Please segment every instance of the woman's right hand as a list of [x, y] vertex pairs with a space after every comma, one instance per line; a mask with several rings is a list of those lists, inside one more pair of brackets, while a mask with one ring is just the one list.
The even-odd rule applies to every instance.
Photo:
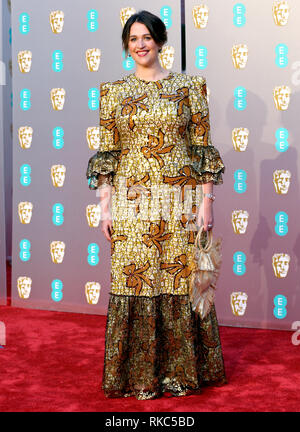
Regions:
[[101, 229], [103, 233], [108, 241], [111, 241], [112, 226], [111, 207], [111, 199], [112, 189], [111, 185], [107, 184], [104, 184], [100, 189], [100, 195], [101, 217]]
[[110, 212], [108, 212], [104, 215], [103, 216], [102, 214], [103, 218], [101, 222], [101, 230], [108, 241], [111, 241], [112, 225], [112, 221]]

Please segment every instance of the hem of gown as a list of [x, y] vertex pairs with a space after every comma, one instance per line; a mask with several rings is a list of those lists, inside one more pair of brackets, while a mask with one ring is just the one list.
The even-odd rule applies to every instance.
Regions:
[[121, 398], [134, 397], [138, 400], [145, 400], [154, 399], [162, 397], [178, 397], [195, 395], [199, 395], [203, 393], [203, 388], [208, 387], [221, 387], [229, 383], [225, 377], [223, 379], [215, 381], [202, 382], [198, 388], [191, 389], [189, 388], [176, 392], [174, 390], [165, 388], [166, 389], [160, 389], [156, 391], [127, 392], [123, 392], [119, 390], [106, 390], [102, 386], [102, 389], [106, 398]]
[[[188, 295], [160, 294], [154, 297], [124, 295], [109, 293], [110, 297], [106, 330], [104, 368], [103, 374], [102, 389], [106, 398], [134, 397], [138, 400], [155, 399], [161, 397], [177, 397], [201, 394], [202, 388], [214, 386], [219, 387], [228, 383], [226, 378], [216, 315], [214, 305], [206, 318], [202, 321], [197, 313], [192, 310]], [[155, 340], [163, 336], [159, 333], [165, 329], [165, 322], [174, 325], [174, 335], [172, 332], [165, 336], [164, 343], [168, 337], [174, 338], [174, 343], [184, 340], [185, 345], [177, 348], [179, 354], [189, 348], [189, 356], [175, 360], [171, 363], [167, 360], [168, 366], [165, 370], [165, 356], [155, 373], [151, 368], [155, 360], [140, 362], [134, 359], [137, 339], [131, 339], [133, 344], [128, 344], [127, 349], [131, 356], [130, 360], [122, 358], [123, 353], [118, 352], [118, 346], [124, 346], [136, 331], [136, 328], [124, 331], [124, 321], [128, 321], [130, 327], [131, 320], [127, 317], [144, 320], [143, 324], [147, 323], [148, 316], [154, 317], [157, 326]], [[150, 372], [144, 381], [137, 382], [131, 375], [133, 369], [150, 367]], [[184, 365], [185, 361], [192, 367], [193, 373], [188, 369], [188, 375], [174, 373], [176, 367]], [[167, 358], [172, 357], [175, 353], [162, 343], [157, 352], [157, 347], [154, 355], [161, 355], [161, 351], [167, 350]], [[162, 325], [160, 321], [163, 313], [168, 313], [173, 307], [173, 311]], [[182, 328], [186, 326], [190, 326], [186, 334]], [[117, 374], [123, 377], [114, 382]], [[124, 364], [128, 361], [132, 363], [124, 368]], [[178, 321], [181, 321], [181, 326], [176, 327]], [[114, 361], [111, 357], [112, 352], [114, 353]], [[170, 323], [170, 317], [175, 321]], [[164, 300], [157, 299], [161, 296]], [[179, 328], [181, 333], [178, 338]], [[153, 305], [149, 310], [149, 304]], [[140, 337], [134, 334], [135, 338]]]

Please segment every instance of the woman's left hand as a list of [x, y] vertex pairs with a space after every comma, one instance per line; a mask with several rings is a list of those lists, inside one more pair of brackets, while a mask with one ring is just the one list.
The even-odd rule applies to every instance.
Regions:
[[[204, 232], [212, 229], [214, 224], [213, 209], [213, 202], [211, 199], [204, 197], [203, 219]], [[200, 226], [201, 224], [201, 216], [199, 211], [197, 219], [197, 225]]]

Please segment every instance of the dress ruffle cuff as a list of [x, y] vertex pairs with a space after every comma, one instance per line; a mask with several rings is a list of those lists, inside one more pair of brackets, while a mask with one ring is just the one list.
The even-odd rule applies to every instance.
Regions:
[[207, 183], [211, 181], [216, 185], [223, 183], [222, 175], [225, 171], [225, 166], [221, 158], [218, 150], [214, 146], [210, 145], [206, 146], [200, 145], [191, 145], [190, 148], [192, 158], [192, 162], [191, 166], [196, 173], [198, 178], [198, 180], [201, 184]]
[[86, 176], [88, 180], [89, 189], [94, 190], [106, 185], [113, 185], [113, 178], [118, 166], [119, 158], [121, 151], [119, 150], [115, 150], [113, 151], [99, 151], [93, 156], [89, 160], [87, 169]]

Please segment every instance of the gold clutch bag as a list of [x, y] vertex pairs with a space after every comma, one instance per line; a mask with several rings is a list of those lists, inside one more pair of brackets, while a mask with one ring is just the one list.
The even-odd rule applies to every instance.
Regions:
[[204, 228], [202, 225], [196, 236], [194, 250], [189, 295], [190, 300], [193, 310], [199, 314], [202, 319], [206, 317], [210, 310], [214, 302], [215, 296], [216, 284], [219, 274], [222, 261], [221, 248], [221, 237], [213, 241], [212, 230], [206, 231], [206, 241], [201, 241], [201, 236]]

